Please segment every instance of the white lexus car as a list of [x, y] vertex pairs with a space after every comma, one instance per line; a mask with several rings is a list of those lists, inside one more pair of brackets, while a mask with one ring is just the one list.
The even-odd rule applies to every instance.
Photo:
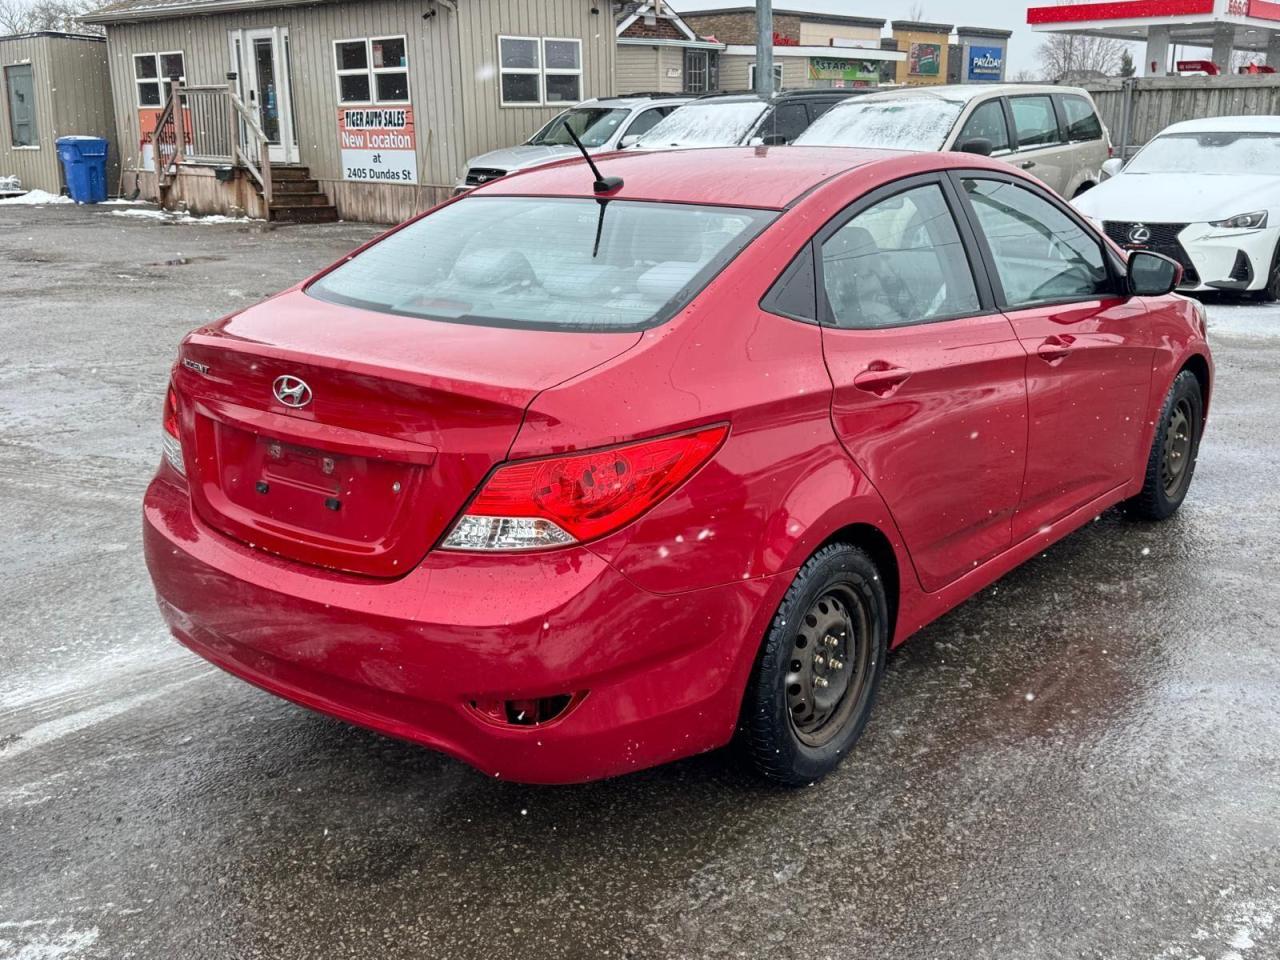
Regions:
[[1181, 291], [1250, 291], [1266, 300], [1280, 300], [1280, 116], [1238, 116], [1189, 121], [1171, 125], [1145, 145], [1126, 165], [1112, 159], [1103, 168], [1114, 175], [1072, 201], [1083, 214], [1101, 224], [1110, 237], [1124, 248], [1151, 250], [1173, 257], [1185, 267]]

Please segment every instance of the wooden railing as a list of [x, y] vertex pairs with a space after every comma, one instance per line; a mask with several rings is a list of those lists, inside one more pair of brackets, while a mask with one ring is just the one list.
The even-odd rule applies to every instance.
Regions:
[[254, 111], [238, 97], [233, 79], [228, 85], [181, 85], [176, 79], [171, 81], [168, 100], [157, 122], [153, 143], [156, 170], [161, 193], [171, 185], [181, 162], [243, 167], [257, 183], [267, 204], [272, 200], [270, 144]]

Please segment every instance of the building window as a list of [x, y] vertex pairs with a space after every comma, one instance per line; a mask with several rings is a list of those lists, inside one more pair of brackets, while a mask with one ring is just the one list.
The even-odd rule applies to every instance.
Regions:
[[11, 144], [15, 147], [38, 147], [38, 135], [35, 108], [33, 69], [29, 63], [4, 67], [4, 77], [10, 120]]
[[162, 107], [168, 98], [166, 92], [170, 79], [176, 77], [180, 83], [186, 83], [184, 56], [183, 51], [139, 54], [134, 56], [138, 107]]
[[684, 69], [684, 92], [696, 94], [715, 92], [719, 90], [718, 63], [718, 52], [706, 50], [686, 49]]
[[[773, 87], [775, 92], [780, 91], [783, 87], [783, 64], [779, 63], [773, 64], [774, 82]], [[756, 64], [752, 63], [749, 67], [748, 89], [755, 90]]]
[[338, 99], [342, 104], [365, 103], [406, 103], [410, 101], [406, 36], [335, 41], [335, 59]]
[[498, 40], [500, 75], [500, 101], [503, 106], [535, 106], [576, 103], [582, 99], [582, 41], [573, 39], [500, 36]]

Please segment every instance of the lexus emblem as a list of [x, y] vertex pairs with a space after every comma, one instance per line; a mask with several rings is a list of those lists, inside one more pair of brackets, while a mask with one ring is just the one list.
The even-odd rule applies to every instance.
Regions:
[[309, 404], [313, 398], [312, 391], [308, 384], [300, 378], [289, 375], [283, 375], [276, 378], [273, 384], [273, 392], [276, 399], [286, 406], [293, 408], [301, 408]]
[[1138, 244], [1145, 244], [1150, 241], [1152, 234], [1150, 229], [1146, 224], [1138, 223], [1132, 226], [1128, 233], [1128, 238], [1131, 243]]

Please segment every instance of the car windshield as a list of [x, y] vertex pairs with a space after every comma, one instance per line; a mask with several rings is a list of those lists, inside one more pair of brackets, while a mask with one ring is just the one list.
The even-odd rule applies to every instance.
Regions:
[[1162, 135], [1153, 140], [1134, 157], [1123, 171], [1127, 174], [1152, 174], [1161, 173], [1234, 175], [1276, 172], [1280, 167], [1280, 135], [1271, 133], [1235, 132], [1200, 132]]
[[538, 132], [528, 143], [535, 145], [562, 146], [573, 146], [573, 142], [566, 128], [567, 123], [586, 147], [599, 147], [606, 143], [626, 118], [628, 111], [622, 109], [582, 108], [567, 111], [554, 119]]
[[678, 108], [656, 125], [639, 140], [638, 146], [653, 148], [669, 147], [730, 146], [739, 144], [755, 126], [767, 107], [766, 102], [759, 100], [740, 100], [742, 101], [692, 103]]
[[636, 329], [669, 319], [776, 216], [775, 211], [619, 200], [484, 196], [464, 198], [393, 233], [312, 284], [307, 293], [323, 300], [401, 315], [479, 324], [591, 331]]
[[919, 96], [876, 100], [864, 97], [835, 106], [820, 117], [793, 142], [797, 145], [824, 146], [846, 146], [925, 151], [941, 150], [948, 135], [964, 108], [964, 103], [931, 96]]

